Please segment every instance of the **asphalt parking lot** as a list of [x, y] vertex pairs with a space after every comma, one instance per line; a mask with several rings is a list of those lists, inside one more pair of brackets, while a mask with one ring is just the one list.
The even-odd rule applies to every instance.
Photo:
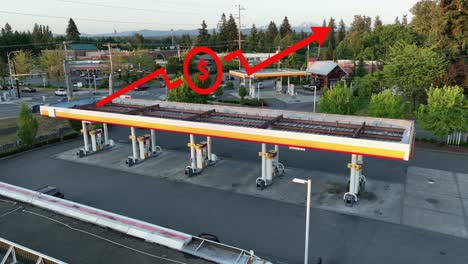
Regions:
[[[47, 184], [60, 186], [70, 200], [139, 219], [192, 234], [206, 232], [216, 234], [224, 243], [248, 249], [253, 249], [259, 256], [281, 263], [301, 263], [303, 251], [303, 239], [305, 212], [303, 205], [298, 205], [267, 199], [181, 182], [176, 182], [117, 170], [56, 159], [54, 156], [81, 144], [81, 139], [63, 144], [57, 145], [34, 151], [12, 158], [0, 161], [2, 172], [0, 180], [31, 189]], [[313, 208], [311, 212], [311, 258], [321, 256], [326, 263], [468, 263], [467, 240], [453, 236], [411, 227]], [[230, 151], [226, 148], [224, 152], [236, 156], [236, 148]], [[425, 159], [425, 154], [417, 152], [419, 159]], [[466, 156], [460, 156], [457, 160], [466, 162]], [[466, 173], [467, 169], [462, 164], [458, 166]], [[440, 162], [432, 166], [441, 166]]]

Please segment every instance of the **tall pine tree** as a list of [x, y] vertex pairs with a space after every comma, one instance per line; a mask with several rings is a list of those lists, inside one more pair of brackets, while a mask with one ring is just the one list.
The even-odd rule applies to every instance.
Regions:
[[290, 24], [286, 15], [281, 25], [280, 26], [279, 32], [281, 37], [283, 38], [287, 35], [293, 32]]
[[339, 23], [339, 26], [337, 34], [337, 40], [336, 42], [337, 46], [341, 41], [343, 41], [346, 35], [346, 27], [345, 23], [342, 18]]
[[71, 18], [70, 17], [66, 31], [66, 39], [70, 41], [79, 41], [80, 39], [80, 33], [73, 19]]
[[205, 20], [203, 20], [201, 26], [200, 30], [199, 28], [198, 31], [199, 33], [196, 39], [197, 44], [202, 45], [207, 45], [207, 43], [209, 40], [210, 36], [207, 29], [207, 24], [206, 26]]

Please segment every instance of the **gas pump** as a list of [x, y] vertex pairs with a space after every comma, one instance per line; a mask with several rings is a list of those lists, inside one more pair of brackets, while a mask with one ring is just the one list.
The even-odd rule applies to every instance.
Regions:
[[[80, 150], [76, 153], [78, 157], [82, 157], [93, 154], [106, 149], [110, 148], [114, 145], [114, 141], [108, 138], [107, 124], [103, 124], [103, 129], [95, 129], [88, 131], [88, 126], [89, 122], [82, 121], [82, 127], [83, 127], [81, 131], [83, 134], [84, 143], [84, 147], [79, 149]], [[91, 140], [91, 150], [89, 143], [88, 138], [88, 134]]]
[[135, 137], [134, 127], [131, 130], [132, 134], [128, 137], [132, 140], [132, 147], [133, 155], [128, 157], [125, 163], [130, 167], [135, 164], [140, 163], [149, 158], [159, 155], [162, 151], [161, 147], [156, 146], [155, 137], [155, 131], [151, 129], [151, 134], [146, 134], [142, 136]]
[[198, 144], [194, 144], [194, 136], [190, 134], [190, 143], [187, 144], [191, 151], [191, 165], [185, 168], [185, 174], [189, 177], [200, 174], [205, 168], [212, 165], [216, 163], [217, 159], [216, 155], [211, 153], [211, 138], [207, 136], [207, 141], [202, 141]]
[[284, 165], [279, 162], [279, 150], [277, 146], [273, 149], [266, 151], [266, 144], [262, 144], [262, 152], [259, 152], [259, 154], [262, 158], [262, 177], [256, 178], [256, 183], [257, 189], [262, 190], [268, 186], [272, 184], [273, 178], [281, 176], [284, 174]]

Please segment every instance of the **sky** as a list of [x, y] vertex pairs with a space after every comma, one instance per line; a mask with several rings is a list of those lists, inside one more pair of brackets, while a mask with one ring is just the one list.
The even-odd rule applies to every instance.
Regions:
[[354, 15], [359, 14], [374, 17], [378, 14], [384, 23], [393, 23], [396, 17], [406, 14], [411, 17], [410, 9], [418, 0], [320, 0], [291, 0], [287, 1], [267, 0], [197, 0], [135, 0], [131, 1], [113, 0], [0, 0], [0, 13], [0, 25], [3, 26], [7, 22], [16, 30], [32, 30], [34, 23], [49, 25], [54, 34], [64, 34], [68, 20], [71, 16], [75, 21], [80, 32], [89, 34], [119, 32], [134, 30], [151, 29], [149, 30], [192, 29], [200, 27], [201, 20], [205, 20], [210, 28], [215, 28], [222, 13], [237, 15], [236, 5], [240, 3], [244, 10], [241, 10], [241, 21], [243, 27], [250, 27], [254, 23], [258, 26], [265, 26], [272, 20], [279, 24], [286, 15], [293, 26], [303, 23], [312, 23], [321, 24], [323, 20], [332, 17], [338, 21], [342, 18], [348, 26]]

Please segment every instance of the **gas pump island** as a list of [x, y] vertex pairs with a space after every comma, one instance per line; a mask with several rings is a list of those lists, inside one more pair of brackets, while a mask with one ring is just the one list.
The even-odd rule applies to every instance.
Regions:
[[[156, 130], [188, 134], [190, 154], [188, 164], [185, 168], [185, 174], [189, 177], [200, 174], [206, 169], [217, 162], [218, 158], [212, 151], [212, 137], [260, 143], [261, 173], [253, 182], [260, 191], [274, 183], [274, 178], [285, 173], [285, 168], [280, 162], [279, 146], [287, 146], [293, 148], [338, 152], [350, 155], [350, 164], [336, 164], [349, 168], [350, 173], [347, 192], [342, 195], [346, 205], [350, 206], [357, 203], [366, 183], [366, 178], [363, 174], [364, 156], [401, 160], [410, 160], [414, 141], [415, 121], [355, 116], [349, 116], [268, 109], [184, 103], [151, 100], [118, 98], [100, 108], [88, 101], [74, 101], [66, 104], [51, 106], [41, 106], [40, 111], [41, 115], [51, 117], [82, 120], [84, 145], [77, 155], [81, 157], [97, 153], [115, 145], [108, 135], [107, 124], [119, 125], [130, 127], [130, 137], [132, 144], [132, 155], [124, 162], [129, 166], [134, 166], [152, 157], [156, 157], [163, 151], [156, 144]], [[134, 128], [147, 129], [151, 132], [137, 138]], [[103, 128], [87, 130], [89, 123], [103, 123]], [[195, 142], [195, 135], [206, 137], [206, 141]], [[88, 140], [88, 134], [91, 138], [91, 145]], [[270, 150], [267, 145], [273, 145]]]

